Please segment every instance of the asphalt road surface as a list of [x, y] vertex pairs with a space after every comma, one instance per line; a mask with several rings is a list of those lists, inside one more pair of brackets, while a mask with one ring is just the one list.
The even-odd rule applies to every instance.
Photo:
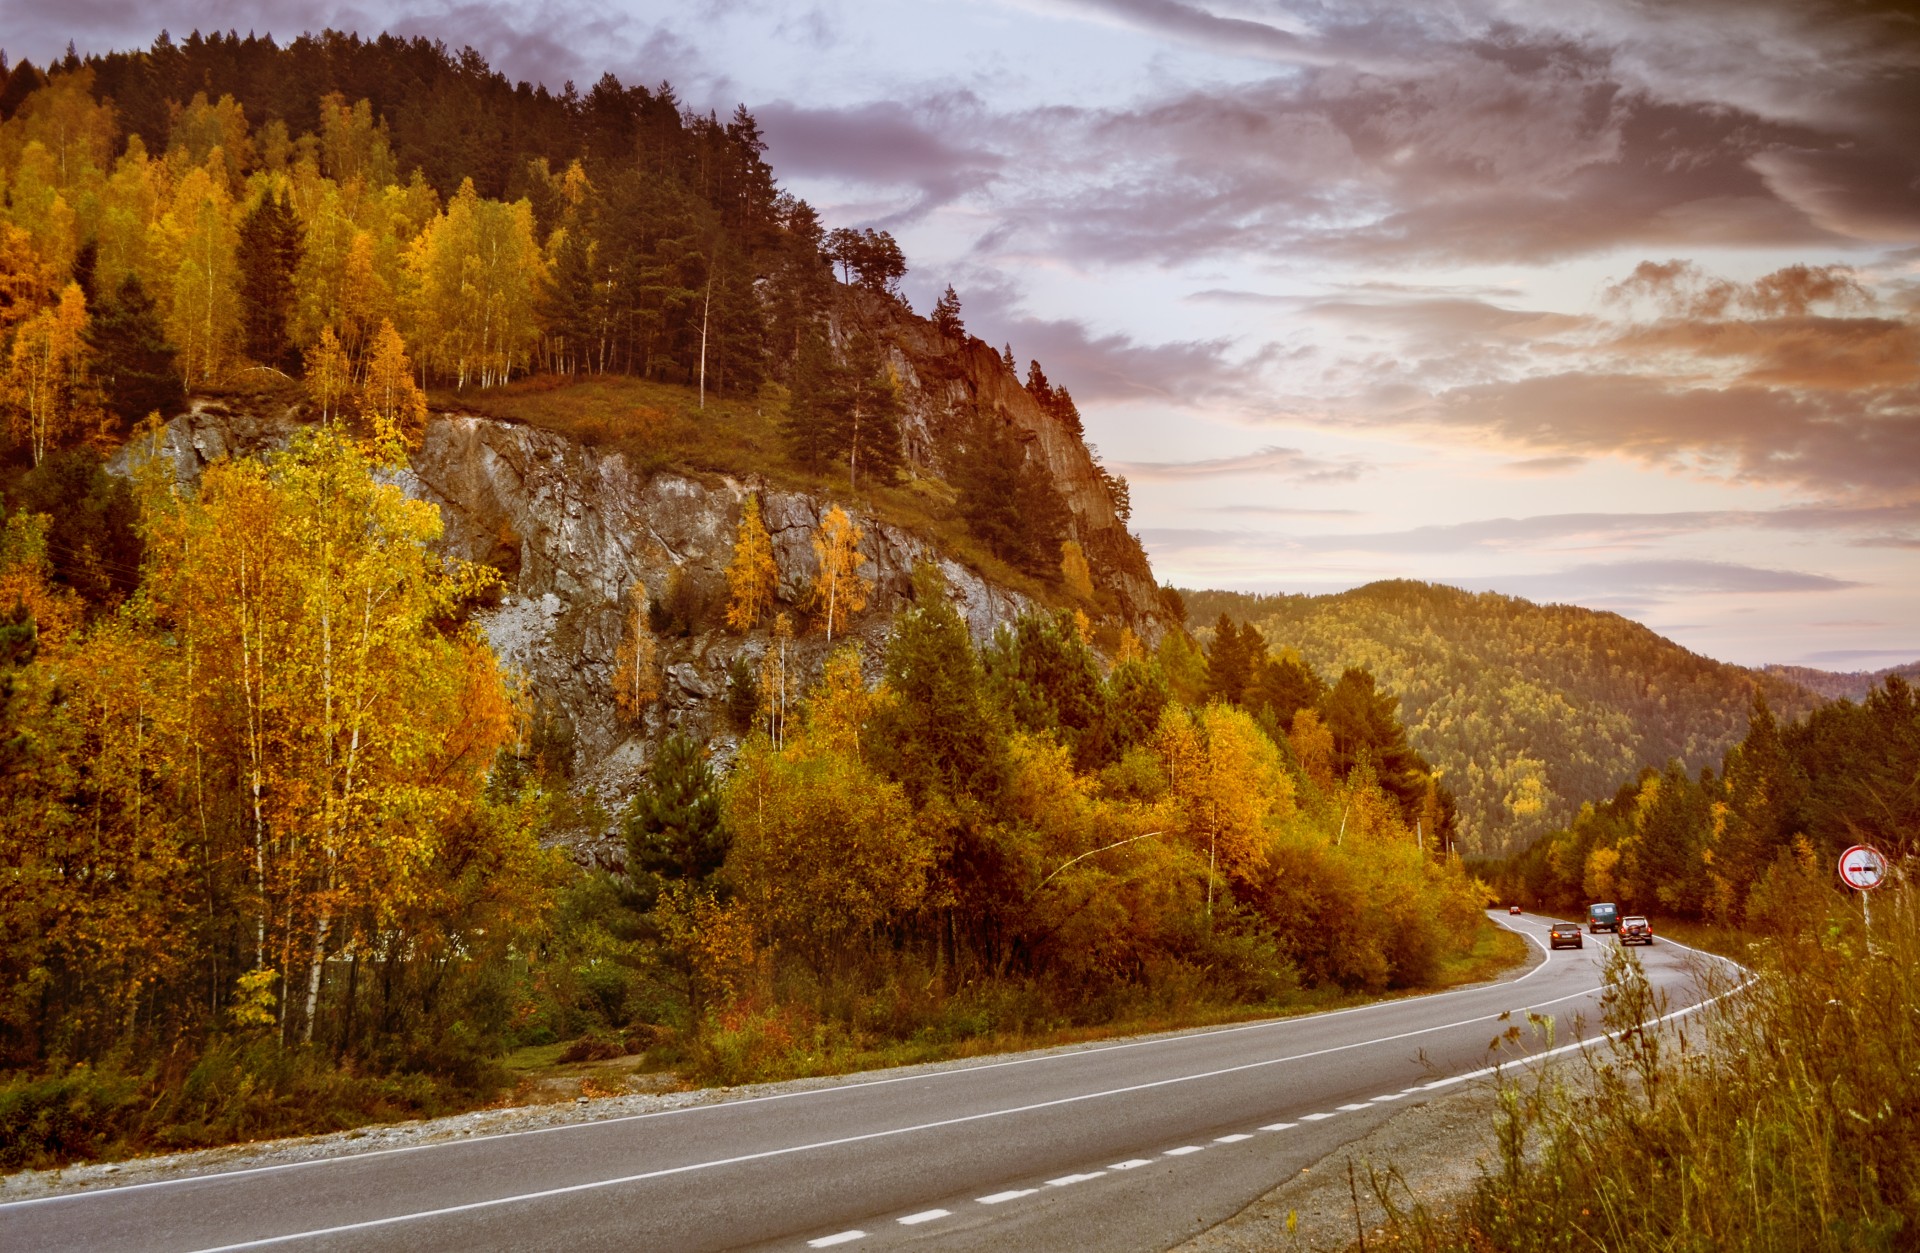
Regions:
[[[1571, 1048], [1576, 1017], [1598, 1036], [1600, 971], [1613, 937], [1587, 936], [1583, 949], [1545, 950], [1546, 917], [1494, 915], [1540, 945], [1534, 965], [1497, 983], [1327, 1013], [901, 1075], [867, 1074], [827, 1087], [537, 1130], [81, 1192], [0, 1206], [0, 1250], [394, 1249], [695, 1250], [917, 1245], [937, 1249], [1162, 1250], [1206, 1229], [1404, 1107], [1545, 1047], [1534, 1039], [1490, 1053], [1490, 1043], [1531, 1011], [1554, 1018], [1559, 1051]], [[1647, 975], [1677, 1013], [1701, 999], [1703, 956], [1663, 939], [1639, 951]]]

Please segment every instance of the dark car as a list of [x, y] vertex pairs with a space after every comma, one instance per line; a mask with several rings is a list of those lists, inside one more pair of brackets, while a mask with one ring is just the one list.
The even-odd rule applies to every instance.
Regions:
[[1651, 945], [1655, 939], [1649, 920], [1642, 916], [1627, 916], [1621, 920], [1619, 927], [1619, 936], [1621, 944], [1630, 944], [1639, 943]]
[[1616, 904], [1609, 902], [1591, 903], [1588, 909], [1587, 924], [1590, 933], [1618, 930], [1618, 916]]
[[1549, 935], [1550, 948], [1556, 949], [1569, 945], [1576, 948], [1583, 948], [1583, 936], [1579, 924], [1567, 922], [1556, 922], [1551, 925]]

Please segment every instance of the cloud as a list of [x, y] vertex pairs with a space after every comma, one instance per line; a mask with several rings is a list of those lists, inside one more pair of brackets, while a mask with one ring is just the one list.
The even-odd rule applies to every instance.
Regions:
[[1254, 452], [1234, 456], [1179, 462], [1158, 462], [1138, 461], [1123, 463], [1122, 468], [1130, 478], [1146, 481], [1168, 481], [1249, 475], [1269, 476], [1300, 483], [1353, 482], [1375, 467], [1356, 459], [1336, 461], [1311, 456], [1298, 449], [1269, 446]]
[[963, 93], [928, 97], [915, 102], [880, 101], [844, 108], [814, 108], [781, 100], [761, 107], [755, 112], [769, 146], [769, 158], [783, 177], [824, 177], [861, 183], [880, 188], [912, 188], [918, 195], [909, 208], [880, 221], [887, 227], [913, 220], [942, 205], [987, 188], [999, 175], [1006, 160], [984, 146], [954, 142], [950, 137], [972, 131], [966, 119], [977, 111], [978, 101]]
[[1584, 564], [1549, 573], [1506, 576], [1496, 580], [1475, 579], [1462, 583], [1478, 590], [1498, 590], [1535, 599], [1566, 599], [1590, 604], [1601, 598], [1653, 605], [1678, 597], [1727, 594], [1758, 595], [1840, 591], [1860, 587], [1860, 583], [1808, 572], [1773, 569], [1730, 562], [1680, 559], [1660, 559], [1640, 561]]
[[1528, 476], [1545, 476], [1573, 471], [1589, 464], [1586, 457], [1575, 455], [1553, 455], [1523, 459], [1509, 462], [1500, 468], [1510, 473]]

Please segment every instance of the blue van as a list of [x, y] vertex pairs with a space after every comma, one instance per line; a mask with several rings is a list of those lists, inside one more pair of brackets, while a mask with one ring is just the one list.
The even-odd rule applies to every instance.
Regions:
[[1618, 913], [1615, 903], [1591, 903], [1587, 912], [1587, 924], [1589, 933], [1596, 934], [1602, 931], [1618, 932]]

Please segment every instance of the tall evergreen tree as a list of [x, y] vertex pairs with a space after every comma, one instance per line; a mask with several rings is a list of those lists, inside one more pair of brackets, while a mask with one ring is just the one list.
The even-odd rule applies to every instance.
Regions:
[[961, 302], [950, 283], [934, 306], [931, 319], [935, 326], [942, 334], [951, 338], [962, 338], [965, 334], [965, 328], [961, 316]]
[[650, 908], [662, 889], [673, 880], [697, 885], [710, 878], [725, 860], [728, 842], [722, 823], [719, 791], [703, 746], [685, 734], [675, 733], [664, 742], [652, 761], [646, 782], [629, 806], [626, 817], [627, 875], [644, 908]]
[[1006, 422], [992, 415], [976, 415], [954, 466], [960, 493], [960, 512], [975, 535], [999, 558], [1036, 577], [1049, 578], [1057, 573], [1062, 541], [1067, 537], [1070, 514], [1047, 469]]
[[97, 306], [86, 333], [93, 356], [93, 377], [101, 392], [103, 407], [124, 426], [155, 412], [168, 419], [185, 405], [185, 392], [176, 363], [176, 350], [166, 339], [156, 305], [135, 274], [128, 272], [113, 295]]
[[237, 247], [237, 261], [240, 273], [239, 291], [242, 307], [244, 352], [254, 361], [290, 372], [298, 363], [298, 354], [287, 332], [294, 307], [294, 274], [302, 253], [300, 227], [283, 192], [278, 195], [263, 195], [241, 223]]

